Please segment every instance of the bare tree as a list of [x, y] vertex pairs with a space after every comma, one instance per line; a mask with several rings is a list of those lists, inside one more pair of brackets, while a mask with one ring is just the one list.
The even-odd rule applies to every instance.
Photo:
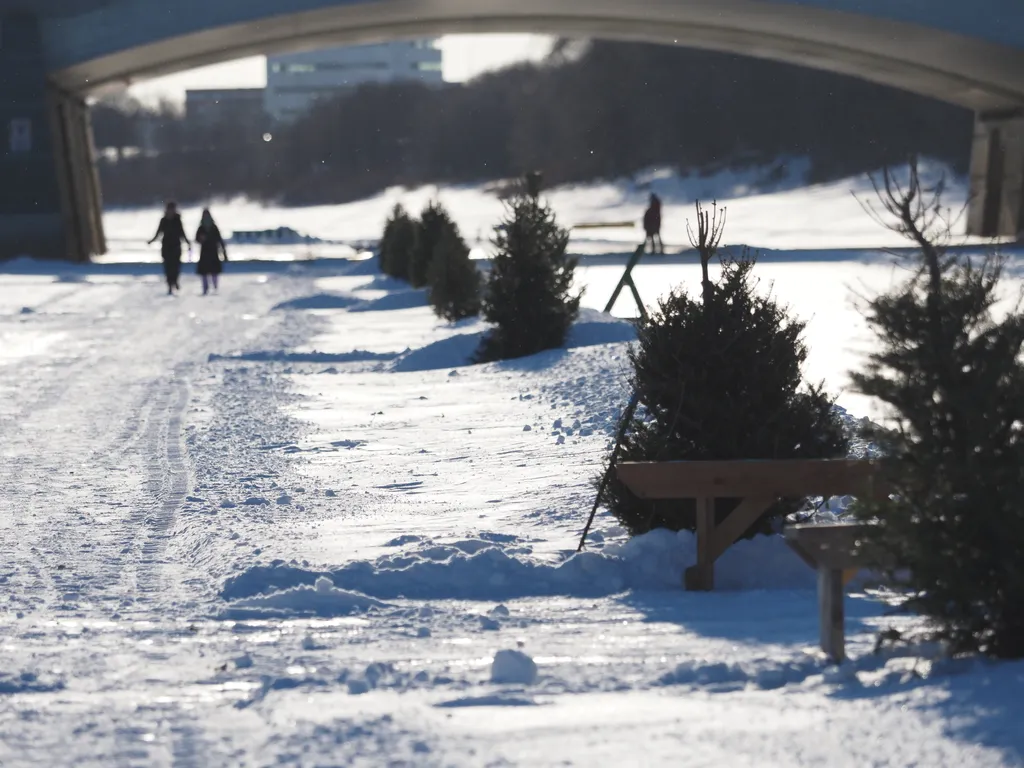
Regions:
[[716, 253], [723, 235], [726, 221], [726, 208], [721, 209], [720, 217], [717, 208], [717, 203], [713, 200], [711, 212], [704, 210], [699, 200], [696, 202], [697, 224], [697, 232], [696, 236], [687, 220], [687, 232], [690, 243], [698, 252], [701, 260], [702, 274], [702, 287], [703, 297], [706, 303], [714, 288], [710, 282], [708, 266], [710, 261]]

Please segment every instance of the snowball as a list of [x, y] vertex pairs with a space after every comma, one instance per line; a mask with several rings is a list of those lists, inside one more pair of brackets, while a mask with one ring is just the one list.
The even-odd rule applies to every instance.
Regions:
[[491, 681], [500, 684], [514, 684], [531, 685], [536, 681], [538, 673], [537, 665], [530, 656], [520, 651], [507, 649], [496, 652], [491, 667]]

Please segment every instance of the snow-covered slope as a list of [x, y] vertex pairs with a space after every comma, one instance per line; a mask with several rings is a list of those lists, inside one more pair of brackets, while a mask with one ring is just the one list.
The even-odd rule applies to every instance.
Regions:
[[[757, 167], [745, 172], [721, 172], [704, 178], [651, 169], [631, 179], [557, 188], [546, 193], [563, 226], [573, 227], [571, 249], [587, 255], [630, 250], [644, 238], [640, 224], [650, 191], [656, 191], [663, 199], [663, 236], [667, 249], [677, 251], [688, 246], [685, 221], [694, 219], [693, 204], [696, 199], [728, 206], [727, 241], [762, 248], [806, 249], [875, 247], [904, 244], [880, 228], [864, 214], [860, 200], [874, 198], [868, 176], [815, 186], [805, 186], [806, 162], [795, 159], [777, 167]], [[213, 211], [225, 232], [289, 227], [307, 236], [349, 243], [377, 242], [390, 209], [399, 201], [415, 214], [431, 199], [439, 199], [448, 207], [468, 242], [486, 252], [494, 227], [503, 216], [503, 205], [492, 184], [476, 186], [391, 189], [370, 199], [345, 205], [296, 208], [267, 207], [242, 200], [213, 206]], [[117, 258], [159, 257], [157, 251], [143, 247], [159, 221], [159, 210], [108, 211], [104, 219]], [[945, 202], [957, 211], [966, 200], [966, 182], [938, 164], [924, 166], [925, 177], [931, 180], [944, 173], [950, 182]], [[238, 253], [264, 258], [284, 252], [300, 257], [325, 250], [291, 246], [281, 249], [239, 245]], [[199, 208], [183, 211], [186, 226], [198, 225]], [[629, 223], [629, 227], [591, 228], [586, 225]]]

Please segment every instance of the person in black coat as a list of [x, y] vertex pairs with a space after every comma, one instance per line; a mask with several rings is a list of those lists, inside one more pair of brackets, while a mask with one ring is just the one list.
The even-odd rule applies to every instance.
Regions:
[[168, 287], [168, 295], [172, 295], [174, 290], [180, 290], [179, 279], [181, 268], [181, 242], [184, 241], [191, 249], [191, 245], [185, 233], [180, 215], [175, 202], [169, 202], [166, 207], [164, 216], [161, 220], [156, 235], [148, 242], [151, 244], [162, 237], [162, 244], [161, 253], [164, 271]]
[[649, 202], [649, 206], [645, 212], [643, 219], [643, 224], [645, 232], [645, 246], [649, 241], [651, 248], [651, 252], [664, 253], [664, 249], [660, 234], [661, 226], [661, 200], [656, 194], [651, 193]]
[[225, 244], [219, 229], [208, 209], [203, 209], [201, 223], [195, 235], [195, 240], [200, 246], [200, 253], [197, 265], [197, 274], [202, 277], [203, 295], [208, 293], [210, 281], [214, 290], [218, 290], [218, 277], [222, 270], [221, 253], [224, 261], [228, 260]]

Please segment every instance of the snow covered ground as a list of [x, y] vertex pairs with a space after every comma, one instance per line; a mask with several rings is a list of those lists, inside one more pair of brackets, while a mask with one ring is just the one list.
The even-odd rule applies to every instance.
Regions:
[[[600, 515], [586, 553], [573, 555], [618, 414], [626, 399], [628, 324], [598, 314], [621, 271], [622, 255], [590, 256], [579, 274], [588, 307], [565, 349], [507, 363], [465, 366], [481, 324], [441, 325], [423, 305], [423, 294], [373, 275], [372, 260], [232, 261], [219, 296], [201, 297], [191, 275], [180, 298], [166, 298], [153, 268], [122, 253], [97, 266], [63, 267], [27, 262], [0, 264], [0, 765], [155, 765], [194, 766], [453, 765], [1004, 766], [1024, 764], [1019, 707], [1024, 665], [942, 660], [928, 647], [871, 653], [879, 628], [914, 625], [877, 594], [853, 594], [848, 601], [849, 665], [830, 668], [816, 651], [817, 613], [813, 574], [775, 538], [738, 545], [719, 562], [717, 593], [689, 594], [679, 590], [681, 572], [694, 558], [690, 537], [659, 532], [629, 542], [608, 515]], [[774, 252], [758, 270], [808, 323], [809, 370], [839, 392], [864, 340], [849, 289], [887, 285], [892, 271], [876, 253]], [[668, 257], [638, 270], [640, 292], [652, 300], [674, 284], [696, 285], [696, 265]], [[820, 191], [783, 193], [795, 215], [826, 222], [835, 200]], [[845, 392], [839, 403], [859, 417], [869, 405]], [[868, 241], [873, 225], [862, 222], [850, 235]], [[783, 210], [777, 198], [764, 198], [762, 211]], [[775, 213], [753, 226], [769, 233]]]
[[[867, 220], [860, 201], [875, 199], [868, 175], [807, 188], [808, 162], [793, 158], [779, 166], [756, 167], [743, 172], [721, 172], [702, 177], [653, 169], [626, 180], [555, 188], [546, 193], [563, 226], [572, 228], [571, 250], [590, 255], [631, 251], [643, 238], [641, 221], [651, 190], [663, 199], [663, 240], [671, 253], [689, 247], [685, 223], [694, 220], [693, 200], [699, 199], [708, 204], [715, 200], [728, 208], [728, 242], [764, 249], [828, 249], [902, 246], [906, 243]], [[376, 241], [393, 206], [400, 202], [416, 216], [430, 199], [439, 199], [448, 209], [478, 256], [487, 254], [494, 227], [502, 218], [504, 207], [493, 185], [391, 189], [372, 198], [344, 205], [297, 208], [270, 208], [244, 200], [213, 204], [212, 210], [225, 234], [240, 230], [261, 230], [289, 227], [304, 235], [351, 245]], [[104, 219], [114, 252], [104, 260], [159, 261], [159, 246], [145, 246], [159, 222], [160, 209], [108, 211]], [[300, 260], [329, 253], [348, 256], [352, 250], [342, 245], [313, 247], [302, 244], [287, 248], [241, 245], [231, 248], [244, 258]], [[945, 176], [949, 188], [943, 199], [956, 212], [966, 201], [967, 181], [938, 163], [923, 163], [922, 176], [930, 184]], [[187, 229], [198, 226], [200, 208], [185, 207], [182, 214]]]

